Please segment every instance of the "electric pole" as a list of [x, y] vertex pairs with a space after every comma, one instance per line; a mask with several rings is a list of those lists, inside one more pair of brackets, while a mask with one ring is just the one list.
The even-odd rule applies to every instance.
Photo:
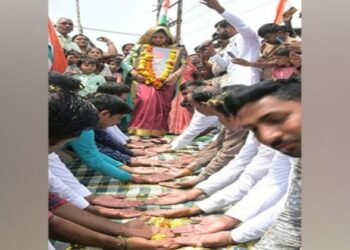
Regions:
[[83, 28], [81, 23], [80, 10], [80, 5], [79, 0], [76, 0], [76, 8], [77, 20], [77, 24], [79, 28], [79, 33], [83, 34]]
[[159, 20], [160, 13], [162, 2], [164, 0], [158, 0], [157, 7], [157, 9], [152, 12], [157, 11], [156, 20], [156, 24], [158, 24], [158, 20]]
[[178, 0], [177, 4], [178, 6], [177, 13], [176, 34], [176, 40], [177, 44], [180, 44], [181, 36], [181, 32], [182, 16], [183, 0]]

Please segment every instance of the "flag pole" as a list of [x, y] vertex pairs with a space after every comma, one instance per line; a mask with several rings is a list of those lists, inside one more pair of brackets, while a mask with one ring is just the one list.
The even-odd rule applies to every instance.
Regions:
[[79, 30], [79, 33], [83, 34], [83, 28], [81, 23], [80, 8], [80, 4], [79, 0], [76, 0], [76, 8], [77, 18], [77, 22]]

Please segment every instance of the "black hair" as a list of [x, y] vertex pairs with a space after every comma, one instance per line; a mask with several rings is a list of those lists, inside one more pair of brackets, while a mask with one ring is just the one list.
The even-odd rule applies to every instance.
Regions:
[[302, 35], [302, 29], [300, 28], [294, 28], [294, 30], [297, 36], [301, 37]]
[[107, 83], [108, 82], [112, 82], [116, 83], [117, 79], [113, 76], [104, 76], [104, 77]]
[[216, 28], [220, 27], [222, 28], [226, 28], [230, 26], [233, 27], [229, 22], [224, 19], [225, 20], [222, 20], [218, 22], [213, 26]]
[[132, 43], [127, 43], [122, 46], [122, 52], [127, 46], [131, 45], [133, 46], [136, 44]]
[[65, 57], [69, 56], [70, 55], [79, 55], [77, 56], [82, 57], [82, 54], [75, 50], [72, 49], [68, 51], [65, 51]]
[[192, 107], [188, 100], [184, 100], [186, 99], [182, 100], [180, 103], [180, 107], [181, 106], [185, 108], [191, 108]]
[[65, 90], [74, 92], [77, 91], [82, 90], [84, 87], [81, 82], [81, 81], [70, 76], [59, 73], [54, 71], [50, 71], [48, 74], [48, 81], [49, 85], [51, 88], [55, 88], [57, 87]]
[[190, 87], [196, 87], [207, 86], [208, 84], [203, 81], [199, 80], [190, 80], [192, 81], [188, 81], [184, 82], [181, 86], [180, 84], [179, 91], [183, 91]]
[[58, 142], [62, 140], [76, 137], [80, 135], [82, 131], [88, 129], [96, 127], [99, 120], [98, 110], [88, 101], [83, 98], [68, 91], [60, 88], [54, 88], [49, 91], [49, 145], [52, 146], [56, 145]]
[[80, 33], [78, 34], [77, 34], [73, 36], [72, 35], [71, 41], [73, 41], [74, 43], [75, 38], [79, 36], [82, 36], [86, 38], [88, 43], [91, 47], [96, 47], [94, 44], [86, 35]]
[[95, 94], [88, 95], [87, 98], [97, 109], [100, 112], [104, 110], [108, 110], [109, 111], [111, 115], [122, 114], [128, 114], [132, 111], [128, 104], [126, 103], [118, 97], [113, 95], [102, 93], [93, 93]]
[[229, 93], [240, 93], [245, 89], [247, 88], [247, 85], [237, 84], [233, 85], [231, 85], [225, 86], [221, 88], [222, 92]]
[[281, 48], [277, 50], [273, 53], [273, 55], [280, 56], [289, 56], [290, 52], [290, 49], [288, 48]]
[[73, 36], [72, 35], [71, 41], [74, 41], [76, 37], [81, 36], [85, 37], [88, 41], [90, 40], [87, 36], [81, 33], [80, 33], [78, 34], [77, 34]]
[[285, 25], [281, 25], [279, 26], [281, 31], [285, 32], [289, 32], [290, 35], [292, 35], [294, 31], [292, 27], [290, 26]]
[[87, 56], [88, 54], [91, 50], [96, 49], [100, 51], [103, 56], [103, 50], [97, 47], [89, 47], [91, 48], [87, 49], [86, 54]]
[[[154, 32], [152, 36], [157, 33], [161, 33], [165, 35], [167, 39], [168, 38], [169, 38], [168, 34], [166, 33], [167, 32], [162, 29], [157, 30], [156, 32]], [[162, 26], [161, 24], [160, 26]]]
[[95, 64], [97, 68], [98, 64], [99, 66], [99, 61], [97, 59], [90, 57], [84, 57], [82, 58], [77, 62], [77, 66], [80, 68], [83, 63], [88, 64]]
[[218, 40], [220, 37], [220, 35], [216, 32], [212, 34], [212, 41]]
[[264, 97], [269, 96], [274, 96], [281, 100], [286, 100], [301, 101], [301, 82], [299, 78], [293, 76], [288, 79], [267, 80], [248, 87], [240, 93], [236, 94], [230, 94], [225, 97], [224, 100], [225, 109], [232, 114], [236, 115], [241, 108], [248, 103], [254, 102], [259, 100]]
[[108, 65], [110, 62], [120, 63], [119, 64], [122, 62], [123, 58], [119, 57], [113, 57], [111, 58], [110, 58], [106, 61]]
[[[223, 102], [219, 102], [215, 104], [210, 104], [209, 106], [214, 108], [217, 111], [223, 114], [224, 116], [229, 117], [231, 114], [228, 112], [227, 111], [224, 106], [224, 103]], [[222, 98], [224, 98], [223, 96]]]
[[208, 106], [213, 108], [217, 111], [223, 114], [224, 116], [228, 117], [232, 114], [225, 109], [224, 100], [225, 97], [230, 94], [238, 94], [242, 92], [247, 86], [245, 85], [228, 85], [230, 86], [226, 86], [221, 89], [221, 93], [211, 98], [207, 101]]
[[117, 57], [108, 58], [110, 59], [106, 60], [106, 62], [108, 65], [112, 62], [113, 62], [118, 65], [119, 65], [119, 69], [115, 72], [123, 74], [123, 69], [121, 68], [121, 64], [123, 60], [123, 58], [119, 56], [115, 56]]
[[279, 31], [280, 30], [281, 30], [280, 26], [274, 23], [269, 23], [262, 25], [258, 30], [258, 34], [261, 38], [265, 38], [263, 37], [268, 33], [275, 33]]
[[191, 94], [191, 96], [192, 100], [198, 103], [206, 102], [213, 97], [219, 94], [220, 94], [220, 89], [215, 87], [210, 87], [210, 89], [205, 86], [206, 87], [198, 87], [193, 90]]
[[114, 82], [107, 81], [109, 82], [107, 82], [103, 84], [98, 87], [96, 92], [100, 93], [104, 93], [112, 95], [117, 95], [119, 96], [123, 94], [124, 93], [129, 93], [130, 91], [130, 87], [127, 85]]
[[194, 48], [195, 53], [198, 53], [202, 51], [203, 46], [201, 45], [199, 45]]

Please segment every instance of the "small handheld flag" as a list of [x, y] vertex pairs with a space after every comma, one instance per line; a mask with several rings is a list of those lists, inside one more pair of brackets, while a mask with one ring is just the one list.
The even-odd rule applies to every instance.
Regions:
[[170, 5], [170, 1], [168, 0], [163, 0], [161, 9], [160, 13], [160, 17], [158, 21], [158, 23], [159, 25], [168, 26], [169, 22], [167, 12], [168, 14], [168, 10]]
[[282, 16], [284, 12], [285, 5], [287, 1], [288, 0], [280, 0], [277, 7], [276, 11], [276, 15], [274, 21], [275, 24], [280, 24], [282, 22], [283, 18]]

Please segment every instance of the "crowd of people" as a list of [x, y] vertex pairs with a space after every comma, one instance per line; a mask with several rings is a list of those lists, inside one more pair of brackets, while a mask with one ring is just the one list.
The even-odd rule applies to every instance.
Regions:
[[[105, 249], [176, 249], [185, 246], [195, 246], [212, 248], [223, 247], [256, 240], [254, 249], [263, 250], [301, 249], [301, 37], [297, 35], [291, 24], [292, 15], [284, 15], [285, 26], [273, 23], [262, 24], [257, 32], [231, 10], [227, 9], [216, 0], [202, 0], [203, 4], [224, 18], [213, 26], [214, 33], [209, 40], [201, 42], [195, 49], [195, 54], [188, 54], [184, 45], [177, 44], [167, 26], [159, 25], [149, 29], [136, 44], [128, 43], [122, 46], [122, 54], [119, 53], [114, 43], [105, 36], [98, 39], [107, 46], [106, 52], [95, 46], [85, 34], [69, 35], [73, 29], [73, 21], [68, 18], [59, 18], [55, 27], [68, 67], [60, 73], [49, 70], [49, 163], [49, 239]], [[171, 191], [152, 197], [145, 201], [131, 200], [119, 194], [94, 194], [73, 175], [60, 156], [61, 151], [76, 157], [88, 168], [118, 180], [121, 183], [150, 184], [171, 188]], [[149, 216], [172, 218], [198, 216], [192, 224], [181, 226], [175, 229], [161, 229], [147, 224], [142, 218]], [[158, 154], [170, 152], [175, 153], [202, 135], [209, 135], [210, 139], [201, 145], [200, 150], [192, 155], [186, 154], [177, 156], [176, 160], [166, 161], [155, 159]], [[145, 211], [136, 208], [141, 205], [172, 205], [187, 202], [194, 201], [193, 205], [172, 209], [161, 209]], [[116, 223], [109, 218], [118, 219], [135, 218], [128, 223]], [[150, 240], [153, 234], [164, 234], [164, 240]], [[209, 215], [222, 209], [226, 210], [223, 215]], [[49, 240], [49, 250], [54, 248]], [[173, 137], [164, 136], [169, 134], [177, 136]]]

